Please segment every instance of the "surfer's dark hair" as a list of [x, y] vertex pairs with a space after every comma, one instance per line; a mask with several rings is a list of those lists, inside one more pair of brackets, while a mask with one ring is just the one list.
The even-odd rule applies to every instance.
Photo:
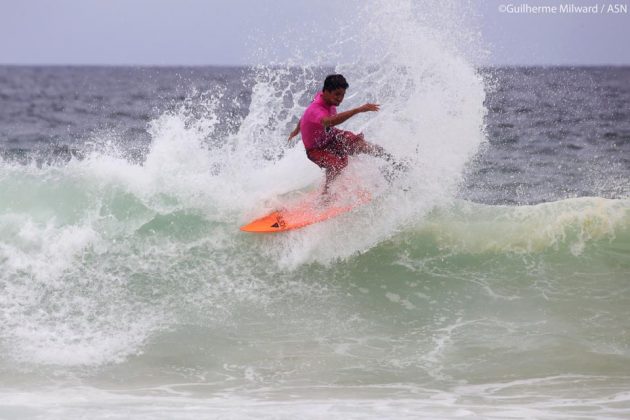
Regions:
[[325, 77], [324, 85], [322, 91], [332, 91], [340, 88], [347, 89], [349, 85], [343, 75], [339, 74], [332, 74]]

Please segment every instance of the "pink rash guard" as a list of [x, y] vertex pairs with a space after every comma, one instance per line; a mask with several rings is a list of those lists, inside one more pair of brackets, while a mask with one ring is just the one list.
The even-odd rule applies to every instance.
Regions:
[[305, 111], [300, 121], [300, 129], [301, 135], [306, 151], [316, 148], [319, 148], [325, 145], [328, 139], [326, 137], [324, 127], [321, 120], [325, 117], [336, 115], [336, 107], [331, 105], [327, 105], [323, 98], [322, 94], [320, 91], [315, 97], [313, 101]]

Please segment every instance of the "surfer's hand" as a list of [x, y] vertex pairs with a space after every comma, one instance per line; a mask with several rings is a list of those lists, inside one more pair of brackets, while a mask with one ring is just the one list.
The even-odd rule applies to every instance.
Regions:
[[378, 104], [370, 103], [366, 103], [358, 108], [358, 111], [362, 113], [364, 112], [368, 112], [372, 111], [376, 112], [379, 111], [380, 107], [380, 105]]

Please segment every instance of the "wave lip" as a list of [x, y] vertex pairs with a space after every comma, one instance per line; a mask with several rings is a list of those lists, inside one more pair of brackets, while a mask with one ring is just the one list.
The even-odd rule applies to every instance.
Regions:
[[565, 248], [575, 256], [582, 255], [588, 243], [605, 240], [627, 243], [630, 239], [628, 232], [630, 228], [630, 199], [609, 199], [597, 197], [583, 197], [526, 206], [492, 206], [463, 201], [458, 201], [451, 206], [436, 209], [417, 225], [416, 230], [430, 235], [440, 249], [454, 252], [475, 254], [488, 253], [534, 253]]

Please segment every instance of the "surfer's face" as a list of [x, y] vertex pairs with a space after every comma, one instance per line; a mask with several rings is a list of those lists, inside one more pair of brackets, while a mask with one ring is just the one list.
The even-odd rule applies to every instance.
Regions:
[[342, 88], [338, 88], [330, 91], [326, 90], [323, 91], [323, 98], [325, 102], [329, 105], [336, 106], [340, 105], [343, 100], [345, 95], [346, 89]]

